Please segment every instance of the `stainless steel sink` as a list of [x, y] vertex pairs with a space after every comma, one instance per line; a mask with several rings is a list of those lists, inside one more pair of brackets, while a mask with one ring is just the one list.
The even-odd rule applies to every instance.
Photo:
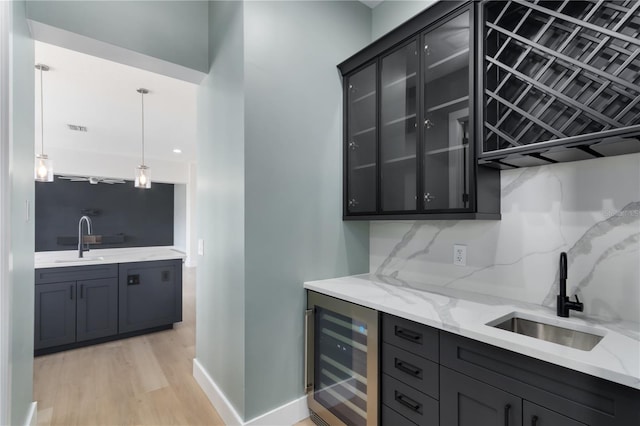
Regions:
[[531, 319], [528, 319], [513, 315], [505, 320], [500, 319], [496, 324], [488, 323], [493, 327], [535, 338], [581, 350], [586, 351], [590, 351], [601, 341], [604, 336], [591, 333], [549, 324]]

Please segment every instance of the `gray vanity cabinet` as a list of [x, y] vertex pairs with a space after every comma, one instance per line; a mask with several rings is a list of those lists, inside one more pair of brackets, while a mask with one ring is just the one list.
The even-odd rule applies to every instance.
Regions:
[[119, 265], [119, 331], [123, 333], [165, 326], [182, 321], [182, 260], [176, 260], [124, 263]]
[[572, 419], [563, 415], [525, 400], [523, 403], [523, 426], [585, 426], [585, 424]]
[[[490, 424], [536, 426], [623, 426], [640, 424], [640, 391], [599, 378], [446, 332], [440, 332], [440, 384], [441, 388], [440, 409], [443, 425]], [[502, 415], [497, 421], [485, 422], [477, 420], [470, 423], [459, 419], [484, 419], [483, 415]], [[504, 415], [509, 410], [511, 414], [508, 424], [504, 419]]]
[[92, 265], [90, 266], [36, 269], [35, 274], [35, 305], [34, 348], [37, 352], [44, 349], [74, 344], [78, 342], [111, 336], [118, 334], [117, 321], [118, 306], [117, 301], [117, 265]]
[[117, 334], [118, 330], [117, 316], [118, 310], [118, 289], [117, 278], [110, 278], [78, 281], [76, 284], [77, 304], [76, 313], [76, 342], [100, 338]]
[[514, 395], [461, 374], [442, 366], [440, 371], [441, 393], [441, 424], [451, 426], [501, 425], [510, 426], [522, 426], [522, 420], [521, 412], [522, 400]]
[[43, 285], [36, 285], [35, 290], [35, 334], [34, 349], [39, 349], [67, 344], [75, 342], [76, 334], [76, 312], [75, 289], [75, 282], [66, 282], [54, 283]]
[[439, 412], [439, 331], [433, 328], [394, 316], [382, 314], [381, 383], [382, 425], [421, 425], [436, 426], [440, 425]]

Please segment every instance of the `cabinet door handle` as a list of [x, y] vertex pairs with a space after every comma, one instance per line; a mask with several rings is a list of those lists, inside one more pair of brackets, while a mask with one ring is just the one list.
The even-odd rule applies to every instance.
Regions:
[[81, 284], [80, 287], [80, 297], [82, 300], [83, 296], [83, 289], [84, 285]]
[[509, 426], [510, 422], [510, 416], [511, 404], [507, 404], [504, 408], [504, 424], [505, 426]]
[[309, 348], [310, 342], [309, 336], [311, 332], [310, 328], [313, 322], [313, 309], [306, 309], [304, 317], [304, 328], [305, 326], [304, 335], [304, 389], [305, 393], [309, 393], [313, 388], [313, 384], [310, 379], [309, 369], [310, 365], [310, 358], [314, 348]]
[[428, 203], [429, 203], [436, 198], [436, 196], [431, 194], [428, 191], [426, 194], [425, 192], [423, 197], [425, 202]]
[[395, 359], [395, 368], [396, 368], [401, 371], [412, 376], [419, 378], [422, 372], [422, 369], [421, 369], [403, 361], [396, 358]]
[[397, 391], [395, 391], [395, 400], [401, 404], [415, 412], [420, 413], [421, 404], [415, 401], [403, 394]]
[[70, 300], [73, 300], [73, 285], [70, 285]]
[[538, 420], [538, 416], [534, 415], [533, 417], [532, 415], [531, 421], [531, 425], [533, 426], [537, 426]]
[[427, 129], [430, 129], [434, 127], [435, 125], [435, 123], [429, 119], [426, 119], [424, 123], [424, 124]]
[[415, 343], [419, 343], [421, 341], [422, 335], [422, 334], [414, 332], [413, 331], [396, 326], [395, 329], [395, 335], [401, 338]]

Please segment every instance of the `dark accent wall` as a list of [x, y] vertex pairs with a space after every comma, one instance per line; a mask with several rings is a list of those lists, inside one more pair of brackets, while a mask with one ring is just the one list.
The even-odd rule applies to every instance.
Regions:
[[36, 182], [35, 195], [35, 251], [73, 250], [77, 248], [78, 221], [82, 215], [91, 216], [94, 234], [103, 236], [103, 243], [99, 245], [92, 245], [93, 248], [107, 248], [173, 245], [174, 217], [174, 184], [155, 183], [147, 190], [135, 188], [132, 181], [112, 185], [101, 183], [93, 185], [88, 182], [74, 182], [59, 179], [56, 175], [54, 182], [46, 183]]

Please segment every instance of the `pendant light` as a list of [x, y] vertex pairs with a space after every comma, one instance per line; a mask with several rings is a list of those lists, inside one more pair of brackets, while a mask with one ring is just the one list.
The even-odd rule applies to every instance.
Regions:
[[41, 132], [41, 147], [40, 154], [37, 154], [35, 158], [34, 175], [35, 180], [39, 182], [52, 182], [54, 179], [52, 162], [44, 152], [44, 142], [43, 97], [43, 72], [48, 71], [50, 68], [46, 65], [42, 64], [38, 64], [34, 67], [40, 71], [40, 86]]
[[141, 94], [142, 114], [142, 163], [136, 168], [135, 183], [135, 187], [139, 188], [148, 189], [151, 187], [150, 173], [149, 172], [150, 168], [144, 164], [144, 95], [149, 93], [148, 89], [141, 88], [136, 91]]

